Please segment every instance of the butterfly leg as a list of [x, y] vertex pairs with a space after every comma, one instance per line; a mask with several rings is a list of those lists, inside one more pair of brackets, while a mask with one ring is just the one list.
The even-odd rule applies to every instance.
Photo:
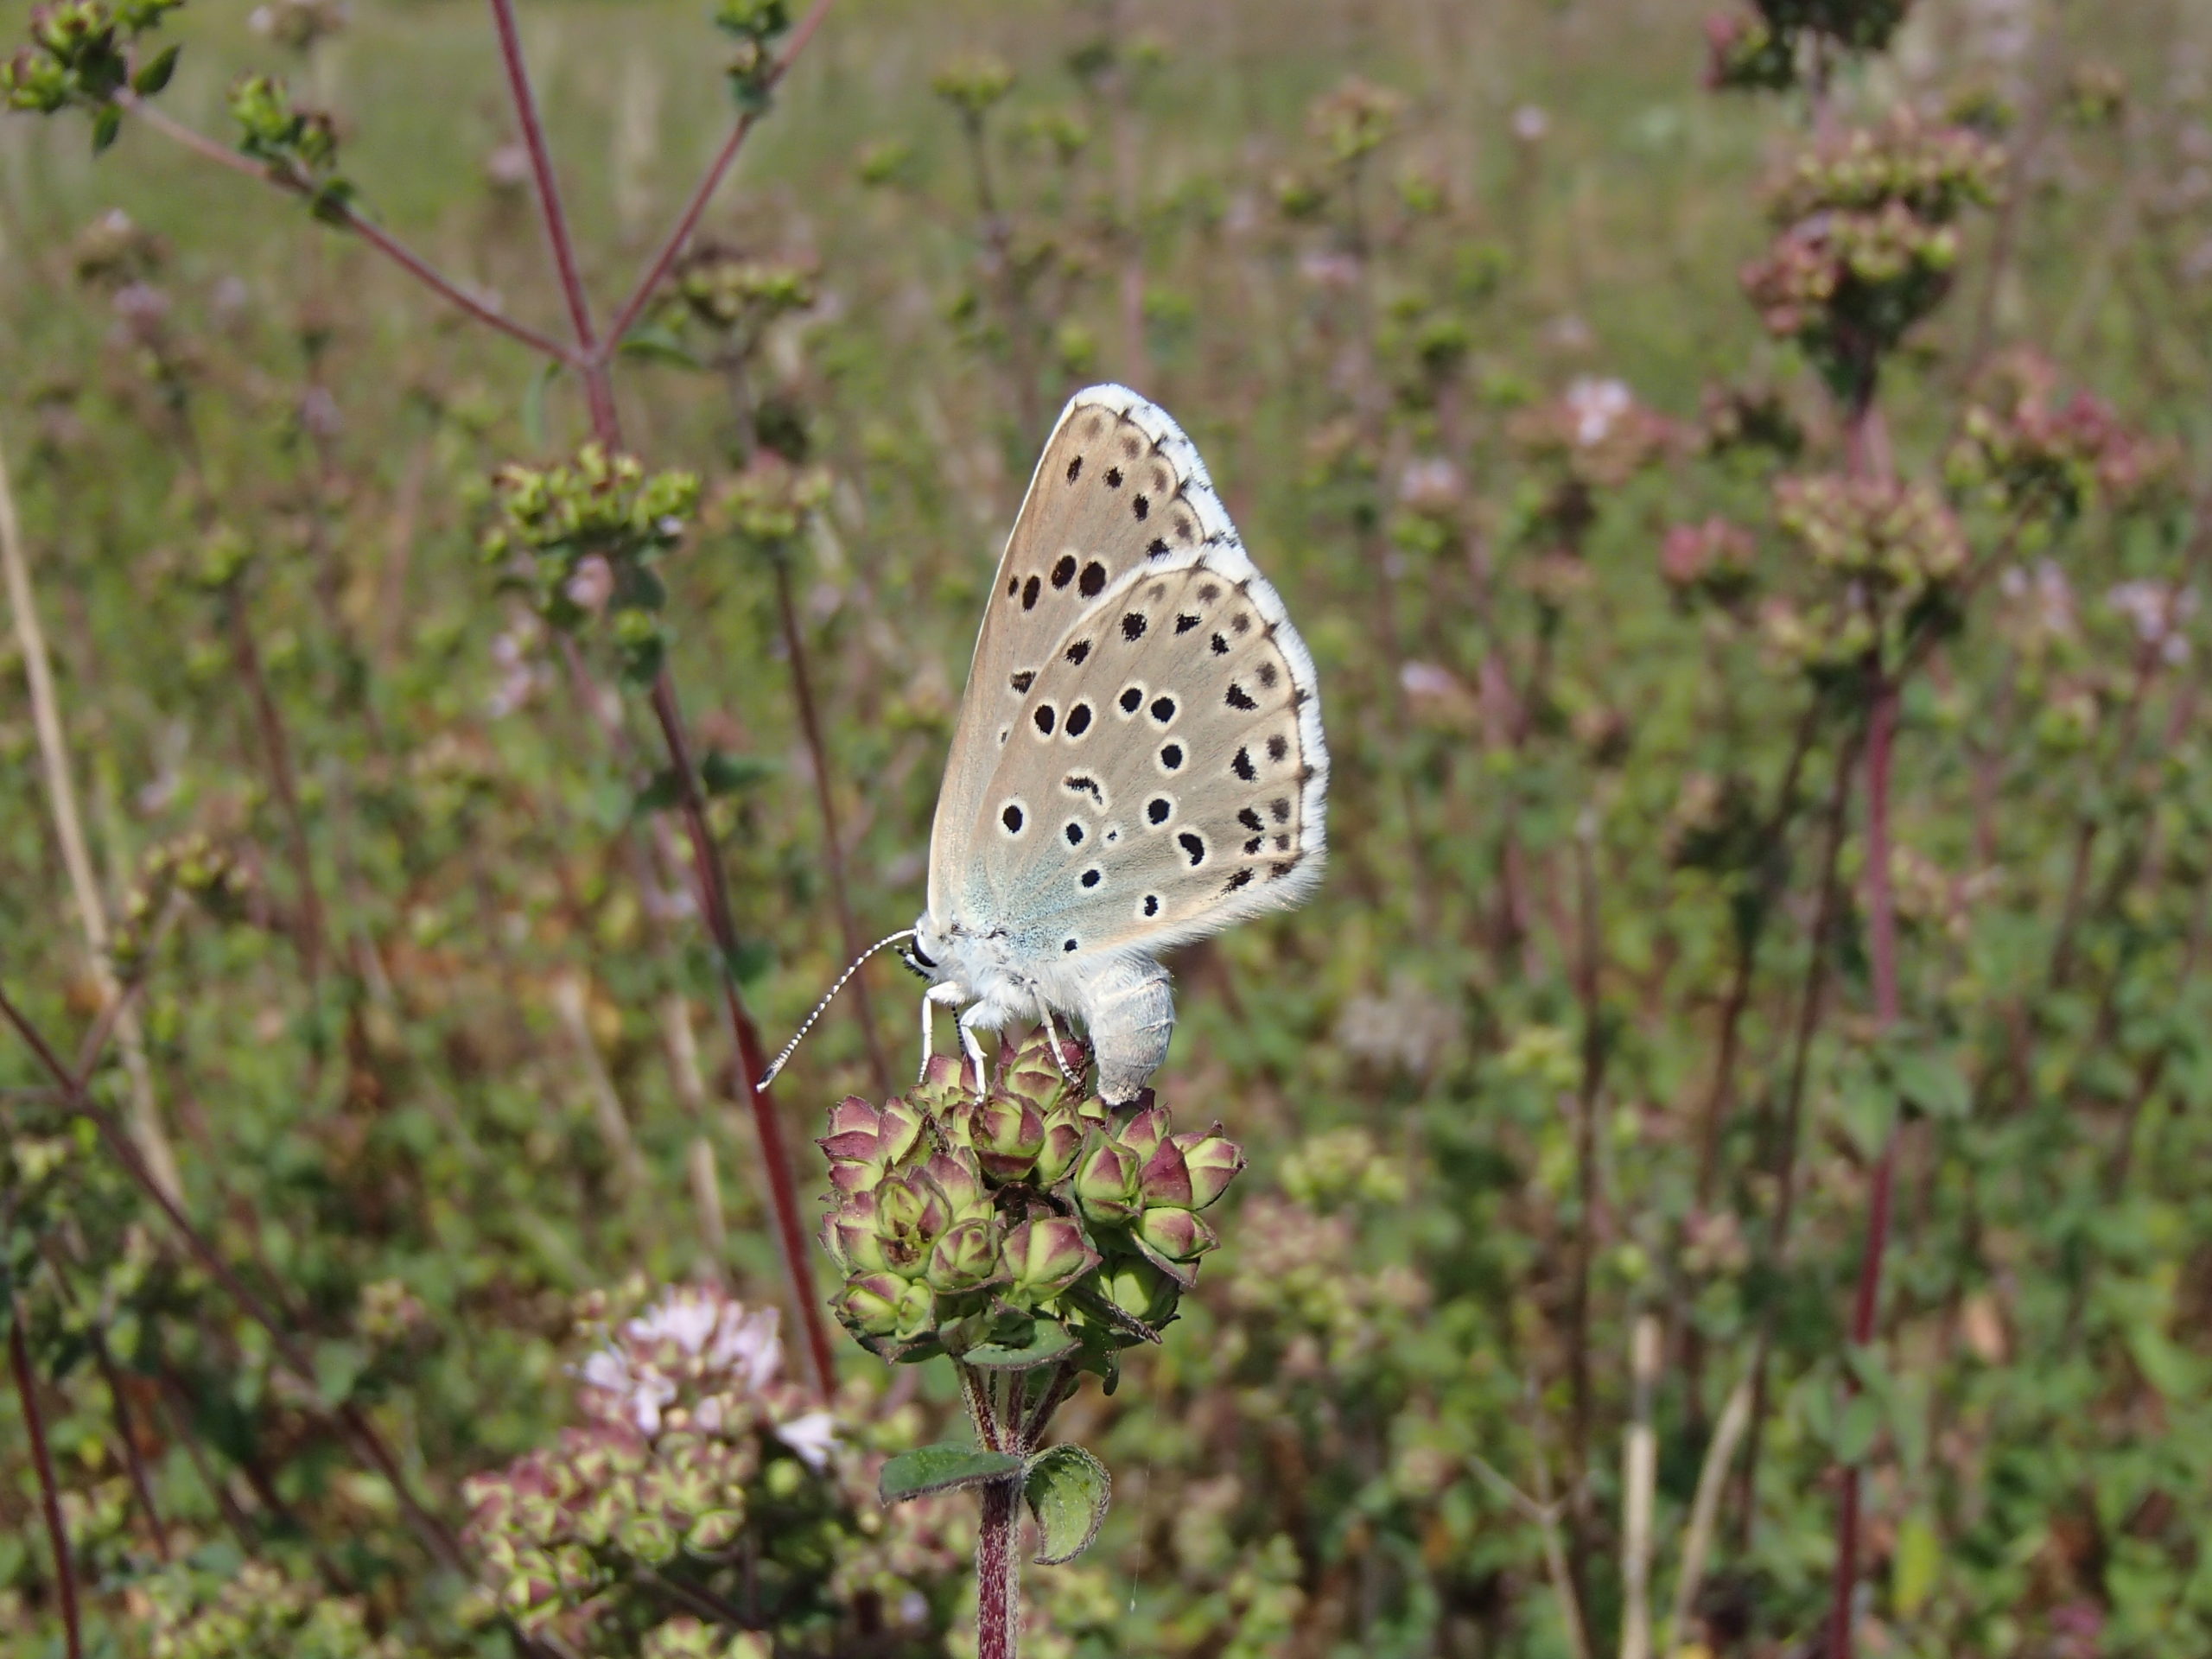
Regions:
[[920, 1015], [921, 1036], [921, 1061], [917, 1081], [926, 1081], [929, 1065], [933, 1054], [934, 1030], [933, 1018], [935, 1007], [940, 1004], [956, 1007], [967, 997], [964, 988], [953, 982], [941, 982], [929, 987], [921, 1001]]
[[992, 1013], [990, 1004], [979, 1002], [969, 1008], [959, 1017], [958, 1028], [964, 1053], [975, 1066], [977, 1092], [983, 1092], [988, 1086], [987, 1066], [984, 1051], [976, 1033], [976, 1023]]
[[1063, 1039], [1050, 1005], [1041, 1003], [1043, 1016], [1055, 1063], [1068, 1086], [1081, 1092], [1082, 1080], [1071, 1071], [1062, 1051]]

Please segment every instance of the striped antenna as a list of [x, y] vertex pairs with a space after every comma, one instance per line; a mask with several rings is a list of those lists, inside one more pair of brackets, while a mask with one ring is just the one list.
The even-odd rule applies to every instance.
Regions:
[[887, 946], [914, 937], [914, 930], [907, 929], [890, 935], [868, 948], [844, 969], [756, 1084], [755, 1093], [765, 1092], [836, 995], [869, 958]]

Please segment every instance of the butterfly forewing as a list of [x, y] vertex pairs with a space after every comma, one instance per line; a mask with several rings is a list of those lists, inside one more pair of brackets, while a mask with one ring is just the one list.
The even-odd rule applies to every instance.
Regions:
[[1326, 763], [1313, 696], [1312, 664], [1271, 588], [1240, 557], [1238, 574], [1217, 568], [1211, 549], [1182, 569], [1133, 570], [1055, 640], [1009, 721], [1009, 734], [979, 804], [969, 842], [993, 919], [1046, 956], [1155, 948], [1211, 933], [1240, 917], [1297, 902], [1318, 880], [1325, 832], [1322, 817]]
[[[964, 907], [976, 824], [987, 785], [1055, 645], [1072, 625], [1140, 568], [1169, 570], [1188, 564], [1209, 547], [1235, 549], [1235, 535], [1191, 443], [1163, 412], [1122, 387], [1101, 386], [1077, 394], [1049, 438], [996, 573], [977, 643], [933, 828], [929, 896], [932, 912], [947, 917]], [[1234, 562], [1249, 570], [1239, 550]]]

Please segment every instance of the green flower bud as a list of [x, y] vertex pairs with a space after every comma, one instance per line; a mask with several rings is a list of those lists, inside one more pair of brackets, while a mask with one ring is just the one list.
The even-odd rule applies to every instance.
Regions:
[[973, 1103], [974, 1096], [966, 1081], [964, 1062], [953, 1056], [936, 1053], [925, 1066], [921, 1082], [909, 1092], [908, 1100], [915, 1109], [944, 1122], [959, 1106]]
[[1196, 1208], [1192, 1183], [1184, 1154], [1172, 1139], [1160, 1141], [1144, 1164], [1140, 1178], [1143, 1200], [1147, 1207], [1167, 1206], [1188, 1210]]
[[743, 1529], [745, 1518], [741, 1512], [733, 1510], [716, 1510], [700, 1516], [685, 1535], [684, 1547], [692, 1553], [703, 1555], [720, 1554], [734, 1543]]
[[632, 1558], [658, 1566], [676, 1554], [679, 1547], [675, 1528], [665, 1516], [657, 1512], [645, 1512], [634, 1515], [618, 1531], [613, 1541], [622, 1551]]
[[1001, 1272], [995, 1224], [987, 1217], [976, 1217], [958, 1223], [940, 1237], [932, 1249], [925, 1271], [925, 1281], [938, 1293], [957, 1294], [974, 1290], [991, 1281]]
[[1128, 1257], [1116, 1260], [1100, 1276], [1101, 1289], [1113, 1306], [1134, 1319], [1155, 1328], [1165, 1324], [1174, 1315], [1183, 1287], [1178, 1281], [1145, 1259]]
[[911, 1286], [893, 1274], [879, 1272], [856, 1274], [831, 1304], [841, 1320], [861, 1337], [888, 1337], [896, 1334], [902, 1322], [902, 1308]]
[[1224, 1137], [1217, 1122], [1209, 1131], [1173, 1136], [1173, 1143], [1182, 1153], [1193, 1192], [1191, 1209], [1204, 1210], [1217, 1200], [1235, 1177], [1247, 1164], [1240, 1147]]
[[918, 1272], [929, 1249], [953, 1220], [951, 1207], [936, 1184], [920, 1169], [905, 1171], [887, 1179], [876, 1191], [878, 1203], [876, 1234], [890, 1267], [901, 1273]]
[[1065, 1290], [1096, 1266], [1100, 1259], [1089, 1245], [1081, 1228], [1070, 1217], [1046, 1216], [1025, 1220], [1007, 1234], [1003, 1252], [1011, 1277], [1008, 1300], [1033, 1305]]
[[844, 1273], [879, 1270], [891, 1266], [878, 1233], [879, 1219], [877, 1198], [873, 1192], [857, 1192], [846, 1198], [841, 1207], [824, 1217], [820, 1235], [823, 1243]]
[[1031, 1176], [1039, 1185], [1052, 1186], [1064, 1179], [1073, 1166], [1084, 1143], [1085, 1127], [1071, 1110], [1063, 1108], [1047, 1116], [1044, 1121], [1044, 1135]]
[[1046, 1137], [1042, 1116], [1033, 1103], [1007, 1095], [995, 1094], [980, 1103], [970, 1118], [969, 1131], [977, 1160], [987, 1175], [1001, 1183], [1026, 1179], [1033, 1169]]
[[1095, 1223], [1113, 1224], [1134, 1218], [1141, 1207], [1140, 1182], [1142, 1166], [1137, 1153], [1114, 1141], [1097, 1137], [1077, 1161], [1074, 1179], [1075, 1198], [1084, 1216]]
[[1135, 1153], [1141, 1160], [1150, 1157], [1155, 1148], [1168, 1139], [1170, 1126], [1169, 1116], [1166, 1109], [1153, 1104], [1137, 1111], [1122, 1122], [1116, 1138]]
[[1189, 1210], [1162, 1208], [1145, 1211], [1135, 1231], [1140, 1247], [1159, 1265], [1170, 1271], [1195, 1262], [1203, 1254], [1215, 1248], [1219, 1241], [1206, 1223]]
[[932, 1154], [923, 1166], [924, 1172], [945, 1199], [956, 1218], [964, 1219], [975, 1215], [991, 1213], [991, 1198], [976, 1160], [963, 1150]]
[[1033, 1103], [1041, 1112], [1050, 1113], [1068, 1092], [1066, 1076], [1083, 1077], [1090, 1061], [1084, 1046], [1071, 1041], [1063, 1044], [1061, 1058], [1067, 1063], [1066, 1074], [1054, 1063], [1049, 1034], [1039, 1029], [1014, 1050], [1001, 1069], [1001, 1084], [1007, 1091]]

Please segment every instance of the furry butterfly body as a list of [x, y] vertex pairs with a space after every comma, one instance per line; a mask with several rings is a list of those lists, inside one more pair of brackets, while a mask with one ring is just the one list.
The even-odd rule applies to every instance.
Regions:
[[1108, 1100], [1134, 1098], [1165, 1056], [1175, 1018], [1168, 976], [1155, 953], [1303, 899], [1319, 880], [1325, 853], [1328, 764], [1313, 664], [1278, 595], [1249, 558], [1193, 446], [1166, 414], [1126, 388], [1103, 385], [1071, 398], [1046, 445], [990, 589], [933, 823], [927, 902], [905, 958], [931, 983], [922, 1012], [926, 1055], [931, 1004], [959, 1007], [963, 1044], [981, 1065], [975, 1031], [1071, 1014], [1087, 1029]]

